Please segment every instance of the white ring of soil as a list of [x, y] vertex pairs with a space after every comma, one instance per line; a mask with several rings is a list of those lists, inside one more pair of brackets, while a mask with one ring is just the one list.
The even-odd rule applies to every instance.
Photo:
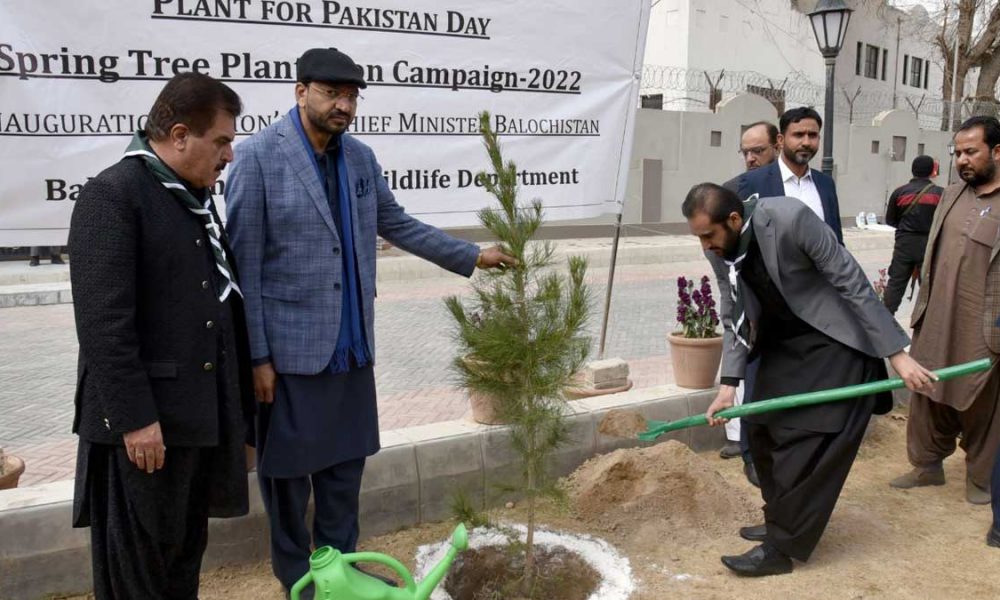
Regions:
[[[560, 546], [576, 553], [600, 575], [601, 583], [588, 600], [627, 600], [635, 588], [629, 560], [604, 540], [586, 535], [551, 531], [535, 528], [535, 545], [549, 548]], [[445, 556], [451, 541], [419, 546], [416, 556], [416, 580], [420, 581]], [[506, 546], [509, 542], [507, 536], [497, 530], [480, 527], [469, 532], [469, 549], [477, 549], [490, 546]], [[443, 581], [432, 594], [430, 600], [452, 600], [451, 596], [444, 590]], [[518, 524], [502, 524], [518, 533], [523, 542], [526, 536], [526, 526]]]

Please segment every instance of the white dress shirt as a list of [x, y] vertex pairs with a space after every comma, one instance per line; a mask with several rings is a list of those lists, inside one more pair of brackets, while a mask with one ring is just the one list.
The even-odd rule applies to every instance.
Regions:
[[784, 194], [789, 197], [797, 198], [812, 210], [820, 219], [824, 221], [824, 211], [819, 193], [811, 174], [811, 169], [801, 178], [794, 174], [785, 163], [784, 155], [778, 157], [779, 167], [784, 189]]

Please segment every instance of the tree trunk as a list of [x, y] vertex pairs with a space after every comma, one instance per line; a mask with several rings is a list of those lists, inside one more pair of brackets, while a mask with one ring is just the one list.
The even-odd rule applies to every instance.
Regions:
[[1000, 50], [995, 50], [985, 55], [978, 78], [974, 104], [972, 111], [974, 115], [980, 115], [997, 116], [998, 110], [998, 104], [995, 92], [997, 83], [1000, 78]]
[[[535, 488], [537, 481], [534, 465], [534, 461], [529, 460], [527, 469], [528, 489], [527, 528], [525, 547], [525, 561], [524, 584], [523, 592], [526, 598], [533, 598], [533, 592], [535, 572], [534, 547], [534, 539], [536, 500], [537, 494]], [[532, 431], [529, 435], [529, 451], [528, 456], [533, 456], [537, 446], [535, 442], [536, 432]]]

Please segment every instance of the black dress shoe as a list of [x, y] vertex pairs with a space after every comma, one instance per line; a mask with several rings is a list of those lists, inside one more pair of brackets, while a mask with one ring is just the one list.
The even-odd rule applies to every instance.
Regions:
[[744, 473], [748, 481], [754, 486], [758, 488], [760, 487], [759, 479], [754, 466], [752, 462], [744, 463]]
[[740, 537], [746, 540], [756, 542], [762, 542], [765, 540], [767, 532], [766, 528], [766, 524], [754, 525], [756, 526], [741, 527], [739, 530]]
[[988, 546], [1000, 548], [1000, 529], [994, 526], [995, 527], [991, 527], [986, 537], [986, 543]]
[[741, 555], [729, 556], [723, 556], [721, 559], [724, 565], [739, 575], [755, 577], [792, 573], [793, 564], [790, 558], [768, 544], [764, 543]]

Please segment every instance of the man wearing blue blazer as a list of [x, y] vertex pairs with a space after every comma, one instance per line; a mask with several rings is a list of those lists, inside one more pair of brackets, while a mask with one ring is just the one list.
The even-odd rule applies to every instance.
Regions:
[[[361, 66], [334, 48], [310, 49], [297, 60], [296, 106], [285, 117], [241, 144], [230, 168], [226, 197], [229, 233], [237, 264], [242, 273], [256, 394], [260, 407], [257, 425], [258, 479], [270, 522], [272, 569], [287, 591], [307, 572], [311, 546], [329, 545], [343, 552], [353, 552], [358, 538], [358, 501], [364, 463], [380, 449], [374, 374], [374, 307], [376, 268], [376, 236], [455, 273], [470, 276], [476, 267], [506, 266], [515, 262], [495, 247], [483, 250], [412, 218], [397, 203], [370, 148], [345, 132], [355, 115], [361, 89], [366, 87]], [[314, 496], [315, 515], [310, 532], [305, 519], [310, 493]]]
[[793, 197], [803, 202], [833, 230], [838, 241], [843, 244], [839, 204], [834, 180], [820, 171], [809, 168], [809, 162], [816, 154], [819, 148], [822, 119], [813, 108], [801, 107], [788, 110], [780, 116], [778, 141], [781, 146], [779, 159], [769, 165], [745, 173], [739, 185], [738, 196], [744, 200], [755, 194], [761, 197]]

